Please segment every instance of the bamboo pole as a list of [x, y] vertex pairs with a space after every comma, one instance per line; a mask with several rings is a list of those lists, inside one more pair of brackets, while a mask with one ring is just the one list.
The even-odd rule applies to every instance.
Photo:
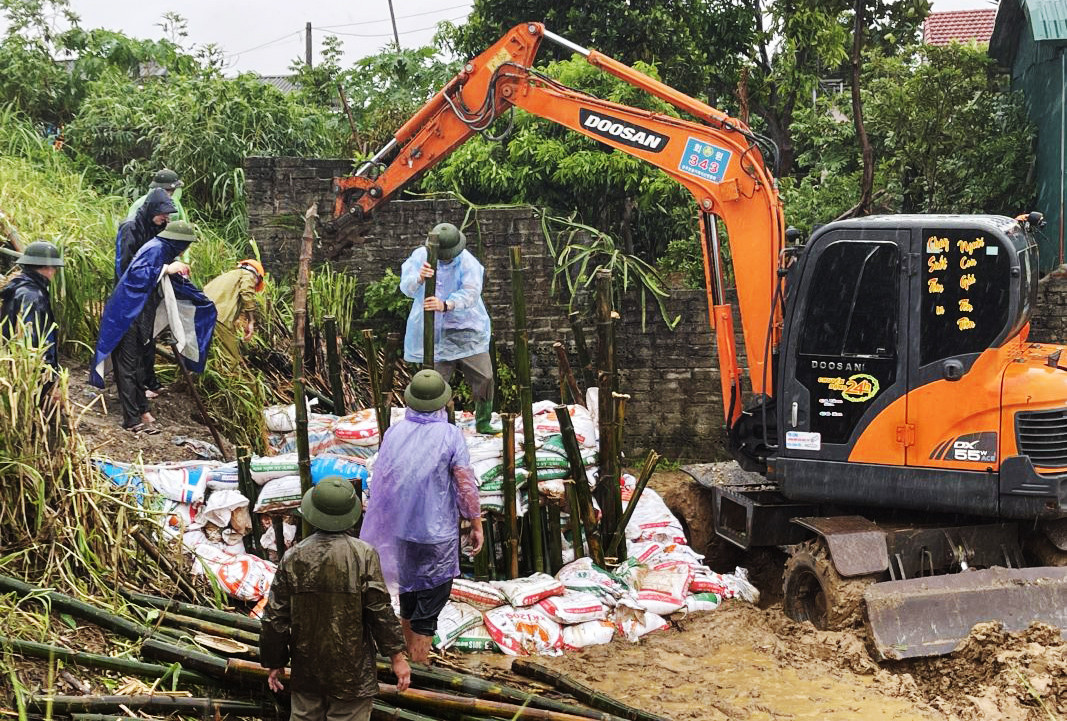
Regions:
[[271, 521], [272, 529], [274, 534], [278, 564], [286, 551], [286, 547], [284, 533], [284, 514], [274, 513], [269, 516]]
[[185, 615], [226, 625], [235, 628], [259, 634], [261, 627], [261, 621], [240, 614], [223, 611], [213, 608], [185, 603], [179, 601], [132, 591], [127, 589], [119, 589], [120, 594], [128, 600], [138, 605], [164, 610], [172, 610]]
[[170, 345], [177, 366], [182, 374], [191, 396], [204, 423], [208, 428], [224, 462], [228, 460], [225, 446], [222, 437], [214, 423], [209, 416], [191, 373], [186, 366], [184, 358], [179, 352], [176, 341]]
[[233, 640], [253, 646], [258, 646], [260, 638], [259, 634], [234, 628], [230, 626], [180, 614], [170, 611], [161, 611], [161, 620], [169, 625], [181, 627]]
[[503, 429], [503, 446], [504, 472], [502, 485], [504, 497], [504, 532], [507, 579], [517, 578], [519, 574], [519, 535], [516, 502], [516, 469], [515, 446], [515, 415], [510, 413], [502, 413], [501, 418]]
[[[599, 721], [620, 721], [619, 717], [603, 712], [556, 700], [484, 679], [476, 676], [438, 667], [431, 667], [410, 661], [412, 685], [451, 691], [464, 695], [476, 696], [481, 698], [565, 713]], [[379, 656], [376, 663], [378, 672], [392, 678], [391, 661]]]
[[533, 569], [538, 572], [545, 572], [543, 530], [541, 525], [540, 500], [537, 477], [536, 452], [532, 406], [532, 393], [528, 331], [526, 324], [526, 312], [524, 288], [524, 271], [521, 246], [510, 246], [510, 253], [513, 309], [514, 313], [514, 348], [516, 371], [519, 386], [520, 406], [523, 421], [524, 451], [525, 467], [527, 471], [527, 487], [528, 507], [527, 516], [531, 530], [531, 556]]
[[[562, 342], [557, 341], [553, 345], [556, 353], [561, 381], [561, 387], [567, 388], [569, 392], [572, 404], [576, 404], [585, 407], [586, 403], [585, 399], [578, 385], [570, 365], [565, 346]], [[564, 402], [561, 397], [561, 402]]]
[[527, 659], [518, 658], [513, 660], [511, 670], [516, 673], [549, 685], [557, 690], [570, 695], [581, 702], [591, 707], [631, 721], [670, 721], [668, 718], [627, 705], [578, 682], [564, 674]]
[[363, 329], [362, 334], [367, 365], [372, 400], [379, 432], [379, 439], [383, 438], [388, 425], [384, 418], [386, 411], [382, 410], [385, 406], [382, 396], [381, 379], [377, 349], [372, 331], [368, 329]]
[[588, 349], [584, 328], [581, 323], [581, 316], [579, 312], [573, 311], [568, 314], [568, 319], [575, 341], [575, 350], [585, 387], [590, 388], [597, 385], [595, 372], [591, 355]]
[[[154, 638], [150, 637], [144, 639], [141, 645], [141, 654], [147, 657], [168, 663], [178, 663], [185, 667], [191, 668], [213, 677], [222, 679], [228, 677], [229, 661], [213, 654], [206, 653], [195, 648], [183, 647]], [[259, 663], [244, 662], [258, 667]]]
[[[625, 538], [625, 529], [637, 506], [638, 502], [654, 471], [661, 456], [654, 450], [650, 450], [641, 471], [633, 493], [627, 506], [611, 539], [607, 553], [608, 557], [614, 557], [620, 544], [624, 544]], [[622, 546], [625, 554], [625, 545]]]
[[398, 708], [394, 706], [376, 700], [372, 702], [371, 721], [438, 721], [436, 718]]
[[[293, 386], [296, 417], [296, 441], [299, 473], [301, 480], [301, 494], [306, 493], [312, 486], [304, 373], [304, 347], [306, 327], [307, 299], [314, 232], [314, 224], [317, 217], [317, 204], [312, 204], [305, 215], [305, 226], [300, 248], [299, 260], [293, 307], [294, 328], [292, 346], [293, 374]], [[302, 537], [307, 537], [313, 531], [305, 519], [302, 524]], [[278, 550], [279, 558], [284, 551], [283, 544]]]
[[583, 467], [583, 474], [581, 478], [564, 480], [568, 506], [569, 521], [575, 560], [586, 555], [583, 542], [581, 506], [578, 499], [577, 485], [580, 481], [588, 486]]
[[145, 536], [137, 527], [130, 531], [130, 535], [138, 544], [160, 567], [175, 583], [179, 589], [193, 601], [201, 600], [202, 596], [186, 577], [184, 571], [176, 566], [169, 558], [162, 554], [157, 545]]
[[[623, 447], [625, 418], [626, 406], [631, 397], [629, 394], [625, 394], [613, 392], [612, 397], [615, 404], [615, 423], [616, 427], [615, 442], [616, 453], [620, 454]], [[616, 466], [621, 471], [622, 466], [621, 462], [617, 462]]]
[[563, 566], [562, 553], [562, 534], [560, 509], [554, 504], [548, 504], [545, 509], [547, 517], [547, 539], [549, 567], [548, 572], [553, 575]]
[[555, 410], [560, 428], [562, 441], [567, 455], [574, 491], [578, 499], [585, 532], [585, 538], [590, 556], [598, 566], [604, 564], [604, 556], [601, 545], [601, 533], [596, 518], [591, 495], [573, 426], [567, 407], [560, 405]]
[[47, 604], [51, 611], [65, 612], [93, 623], [131, 640], [137, 640], [152, 634], [152, 628], [110, 613], [57, 591], [42, 589], [5, 575], [0, 575], [0, 593], [13, 593], [20, 598], [31, 596]]
[[0, 636], [0, 646], [25, 657], [60, 660], [67, 664], [88, 668], [108, 670], [145, 678], [166, 678], [176, 675], [178, 683], [196, 685], [218, 685], [217, 680], [194, 671], [135, 660], [92, 653], [75, 651], [52, 645]]
[[346, 408], [339, 351], [336, 318], [331, 315], [326, 315], [323, 319], [326, 351], [332, 398], [332, 412], [340, 417], [346, 415]]
[[223, 714], [230, 713], [241, 715], [251, 714], [256, 715], [265, 713], [267, 709], [259, 703], [223, 699], [178, 697], [161, 695], [111, 696], [29, 696], [26, 700], [28, 707], [35, 709], [41, 709], [50, 704], [53, 712], [63, 714], [82, 712], [97, 713], [121, 711], [125, 708], [131, 709], [151, 709], [171, 711], [197, 711]]
[[596, 272], [596, 291], [598, 342], [598, 354], [599, 454], [599, 469], [600, 473], [596, 497], [600, 503], [604, 527], [608, 529], [615, 528], [622, 513], [619, 475], [616, 420], [613, 394], [616, 388], [615, 367], [615, 350], [612, 275], [609, 269], [601, 269]]
[[402, 693], [397, 691], [396, 686], [379, 683], [378, 698], [404, 707], [430, 710], [440, 713], [467, 713], [509, 719], [523, 719], [527, 721], [585, 721], [586, 717], [565, 713], [521, 706], [514, 704], [411, 688]]
[[245, 446], [238, 446], [236, 450], [238, 475], [238, 486], [240, 491], [248, 500], [248, 512], [252, 527], [252, 531], [244, 537], [243, 541], [246, 551], [262, 558], [264, 554], [259, 542], [259, 535], [260, 531], [258, 519], [258, 514], [254, 510], [258, 488], [252, 479], [250, 472], [251, 450]]
[[395, 372], [398, 361], [399, 351], [401, 343], [401, 337], [399, 333], [391, 332], [387, 336], [384, 354], [381, 387], [382, 391], [384, 411], [384, 428], [388, 430], [391, 420], [391, 409], [393, 401]]
[[[434, 369], [435, 317], [434, 311], [423, 310], [423, 369]], [[435, 270], [434, 274], [424, 280], [424, 300], [434, 296], [436, 292], [436, 272], [438, 261], [438, 238], [434, 235], [429, 235], [426, 241], [427, 263]]]

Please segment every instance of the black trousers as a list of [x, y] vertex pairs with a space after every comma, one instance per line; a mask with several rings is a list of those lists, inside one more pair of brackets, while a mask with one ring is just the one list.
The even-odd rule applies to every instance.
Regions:
[[141, 423], [141, 416], [149, 411], [145, 391], [146, 387], [144, 361], [146, 345], [153, 348], [154, 342], [152, 333], [155, 316], [155, 302], [150, 302], [126, 332], [112, 356], [115, 378], [123, 414], [123, 427], [130, 428]]

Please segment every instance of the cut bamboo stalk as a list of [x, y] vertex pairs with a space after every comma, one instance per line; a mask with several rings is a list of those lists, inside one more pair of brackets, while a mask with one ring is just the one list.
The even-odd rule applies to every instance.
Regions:
[[372, 331], [368, 329], [363, 329], [362, 334], [369, 379], [372, 402], [375, 412], [377, 425], [379, 430], [379, 439], [383, 438], [385, 431], [388, 426], [384, 419], [386, 413], [383, 409], [385, 405], [382, 397], [381, 380], [377, 349]]
[[183, 615], [170, 611], [162, 611], [161, 615], [163, 622], [169, 625], [190, 629], [248, 644], [254, 647], [258, 646], [260, 638], [259, 634], [240, 630], [227, 625]]
[[[482, 698], [575, 715], [599, 721], [620, 721], [618, 717], [599, 711], [563, 702], [484, 679], [473, 675], [461, 673], [444, 668], [430, 667], [410, 661], [412, 685], [453, 691], [460, 694], [476, 696]], [[391, 663], [387, 658], [377, 657], [377, 670], [388, 677], [392, 677]]]
[[[625, 417], [626, 406], [631, 397], [629, 394], [624, 394], [613, 392], [612, 397], [615, 404], [615, 423], [616, 427], [615, 448], [617, 453], [621, 454], [623, 446]], [[619, 469], [621, 474], [622, 463], [615, 464]]]
[[[624, 543], [625, 537], [625, 529], [637, 506], [638, 502], [654, 471], [661, 456], [654, 450], [650, 450], [643, 466], [636, 484], [635, 489], [614, 533], [607, 552], [608, 557], [614, 557], [620, 545]], [[625, 554], [625, 545], [622, 550]]]
[[258, 487], [251, 478], [250, 470], [251, 450], [245, 446], [236, 447], [238, 478], [238, 486], [241, 493], [248, 501], [247, 509], [252, 527], [252, 532], [246, 535], [243, 540], [246, 551], [262, 558], [264, 554], [259, 542], [259, 527], [258, 514], [254, 512], [254, 508], [258, 493]]
[[53, 658], [80, 667], [114, 671], [128, 675], [152, 679], [169, 677], [176, 672], [178, 683], [194, 685], [218, 685], [217, 680], [194, 671], [138, 661], [85, 652], [79, 652], [47, 644], [0, 636], [0, 646], [22, 656], [43, 659]]
[[503, 446], [504, 472], [502, 485], [504, 497], [504, 533], [507, 579], [517, 578], [519, 574], [519, 535], [516, 502], [516, 469], [515, 446], [515, 415], [510, 413], [502, 413], [501, 418], [503, 429]]
[[347, 415], [346, 409], [339, 351], [336, 318], [330, 314], [323, 317], [323, 330], [325, 337], [325, 343], [332, 398], [332, 410], [334, 414], [341, 416]]
[[585, 721], [586, 717], [565, 713], [521, 706], [514, 704], [411, 688], [402, 693], [397, 691], [396, 686], [379, 683], [378, 698], [399, 706], [441, 713], [465, 713], [509, 719], [523, 719], [527, 721]]
[[612, 273], [607, 269], [600, 269], [595, 273], [598, 339], [598, 368], [599, 446], [599, 480], [597, 490], [597, 497], [601, 507], [604, 528], [614, 530], [622, 513], [619, 480], [618, 449], [616, 445], [617, 431], [613, 394], [616, 389], [615, 366], [615, 348]]
[[138, 605], [165, 610], [171, 610], [188, 616], [218, 623], [231, 627], [259, 634], [261, 627], [261, 621], [240, 614], [223, 611], [213, 608], [191, 604], [123, 589], [119, 589], [120, 595]]
[[540, 500], [537, 477], [536, 452], [532, 406], [532, 389], [524, 288], [524, 271], [521, 246], [510, 246], [510, 252], [513, 308], [514, 312], [514, 350], [523, 425], [525, 467], [527, 472], [528, 519], [531, 531], [531, 556], [533, 569], [538, 572], [545, 571], [543, 531], [541, 523]]
[[438, 721], [436, 718], [422, 714], [398, 708], [389, 704], [375, 700], [372, 703], [371, 717], [373, 721]]
[[228, 660], [193, 648], [182, 647], [150, 637], [144, 639], [141, 645], [141, 654], [147, 657], [168, 663], [179, 663], [184, 667], [191, 668], [216, 678], [226, 678], [228, 674]]
[[[317, 217], [317, 205], [313, 204], [305, 214], [305, 227], [301, 243], [293, 307], [293, 321], [294, 325], [292, 345], [293, 375], [293, 386], [296, 421], [296, 441], [299, 473], [301, 481], [301, 494], [307, 493], [312, 486], [304, 373], [304, 350], [306, 326], [307, 300], [314, 233], [314, 222]], [[302, 537], [307, 537], [313, 530], [305, 519], [302, 524]], [[279, 556], [284, 552], [284, 544], [278, 548]]]
[[273, 533], [274, 533], [277, 557], [278, 564], [286, 551], [286, 547], [284, 533], [284, 515], [275, 513], [270, 515]]
[[[434, 369], [435, 319], [435, 311], [423, 310], [423, 369]], [[424, 280], [424, 300], [432, 297], [436, 294], [436, 271], [438, 263], [438, 238], [434, 235], [429, 235], [426, 242], [427, 263], [434, 269], [435, 273]]]
[[573, 429], [573, 424], [566, 406], [559, 405], [555, 409], [569, 466], [574, 490], [577, 496], [585, 532], [585, 539], [590, 556], [596, 564], [603, 565], [604, 559], [601, 543], [601, 534], [596, 518], [591, 495], [580, 453], [578, 442]]
[[569, 519], [569, 525], [571, 532], [575, 560], [586, 555], [583, 542], [581, 506], [579, 502], [576, 484], [580, 482], [588, 484], [584, 472], [581, 479], [568, 479], [564, 481], [567, 498]]
[[168, 558], [160, 552], [159, 548], [138, 529], [134, 528], [130, 531], [130, 535], [138, 544], [159, 566], [192, 601], [202, 600], [202, 596], [185, 576], [184, 572], [180, 569]]
[[401, 342], [401, 334], [393, 332], [388, 334], [385, 347], [381, 386], [384, 406], [384, 428], [388, 430], [391, 420], [391, 408], [393, 403], [395, 370], [399, 359], [399, 353]]
[[547, 517], [547, 539], [549, 568], [548, 573], [554, 575], [563, 566], [562, 553], [562, 533], [560, 511], [556, 504], [548, 504], [545, 509]]
[[529, 660], [518, 658], [513, 661], [511, 670], [516, 673], [549, 685], [559, 691], [570, 695], [588, 706], [631, 721], [671, 721], [668, 718], [630, 706], [580, 683], [564, 674]]
[[561, 386], [567, 388], [570, 396], [570, 403], [580, 405], [586, 407], [586, 401], [578, 385], [570, 365], [565, 346], [562, 342], [557, 341], [553, 345], [556, 352], [561, 382]]
[[49, 696], [31, 696], [26, 699], [28, 707], [36, 710], [43, 709], [50, 703], [53, 713], [70, 714], [78, 712], [101, 713], [109, 711], [121, 711], [125, 708], [131, 709], [151, 709], [173, 711], [197, 711], [215, 713], [231, 713], [239, 715], [261, 715], [268, 711], [263, 705], [253, 702], [206, 698], [175, 697], [166, 695], [106, 696]]
[[139, 717], [116, 715], [112, 714], [92, 713], [72, 713], [71, 716], [72, 721], [145, 721]]
[[575, 342], [575, 350], [585, 387], [590, 388], [597, 385], [596, 376], [591, 355], [586, 340], [584, 328], [581, 323], [581, 316], [579, 312], [573, 311], [568, 314], [568, 318]]

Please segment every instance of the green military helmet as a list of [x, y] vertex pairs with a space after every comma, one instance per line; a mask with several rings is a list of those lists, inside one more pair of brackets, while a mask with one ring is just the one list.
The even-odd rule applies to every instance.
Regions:
[[352, 482], [338, 476], [329, 476], [322, 479], [304, 494], [300, 507], [300, 515], [313, 526], [321, 530], [332, 532], [344, 531], [354, 526], [360, 517], [362, 509], [360, 498]]
[[155, 174], [149, 188], [162, 188], [166, 190], [173, 190], [182, 187], [183, 183], [176, 172], [167, 168], [163, 168]]
[[455, 225], [446, 222], [437, 224], [430, 232], [429, 236], [436, 236], [438, 240], [438, 256], [440, 260], [450, 261], [459, 255], [465, 248], [465, 235]]
[[23, 266], [46, 267], [63, 267], [65, 263], [56, 245], [47, 241], [35, 241], [26, 246], [21, 256], [15, 262]]
[[415, 374], [406, 389], [404, 395], [407, 406], [415, 411], [424, 412], [432, 412], [443, 408], [451, 398], [452, 391], [449, 385], [437, 371], [426, 369]]
[[157, 235], [159, 238], [173, 241], [186, 242], [194, 242], [198, 240], [197, 234], [197, 229], [194, 224], [184, 221], [175, 221], [168, 223], [166, 228]]

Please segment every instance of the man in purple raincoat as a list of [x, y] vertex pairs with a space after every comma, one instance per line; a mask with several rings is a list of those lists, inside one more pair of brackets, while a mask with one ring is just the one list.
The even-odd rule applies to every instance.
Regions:
[[453, 578], [459, 575], [459, 518], [471, 521], [471, 545], [475, 554], [482, 548], [483, 536], [477, 482], [461, 430], [448, 423], [445, 407], [452, 395], [451, 388], [435, 370], [423, 370], [415, 375], [404, 393], [407, 407], [405, 419], [387, 429], [373, 468], [369, 502], [360, 538], [378, 549], [388, 588], [399, 591], [401, 623], [410, 659], [426, 664], [438, 616], [449, 598]]

